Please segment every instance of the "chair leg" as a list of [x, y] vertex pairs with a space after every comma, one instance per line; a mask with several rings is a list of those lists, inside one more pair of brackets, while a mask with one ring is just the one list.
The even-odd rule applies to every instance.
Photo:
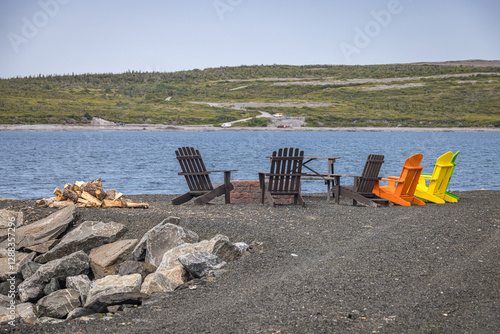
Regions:
[[179, 205], [184, 203], [190, 200], [194, 197], [191, 193], [188, 192], [172, 200], [172, 205]]
[[226, 190], [225, 185], [220, 185], [220, 186], [207, 193], [202, 195], [195, 199], [194, 204], [197, 205], [202, 205], [207, 203], [213, 199], [224, 194]]

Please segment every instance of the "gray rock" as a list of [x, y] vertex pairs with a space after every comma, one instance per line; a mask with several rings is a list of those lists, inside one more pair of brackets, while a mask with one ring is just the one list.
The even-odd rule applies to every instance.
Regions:
[[118, 273], [120, 264], [127, 259], [138, 241], [137, 239], [129, 239], [127, 240], [121, 240], [92, 249], [89, 255], [91, 261], [90, 266], [95, 278], [98, 279], [108, 275], [113, 275]]
[[100, 279], [96, 280], [90, 290], [84, 307], [91, 309], [97, 312], [104, 312], [108, 306], [126, 303], [131, 304], [140, 304], [142, 299], [147, 295], [140, 292], [140, 290], [142, 279], [140, 274], [133, 274], [131, 275], [122, 276], [116, 275], [110, 275]]
[[128, 260], [130, 261], [126, 261], [120, 265], [119, 269], [118, 274], [123, 276], [137, 273], [141, 274], [142, 279], [143, 281], [146, 277], [148, 275], [156, 270], [155, 266], [138, 261], [134, 261]]
[[42, 296], [44, 287], [52, 278], [61, 279], [65, 279], [69, 276], [74, 276], [88, 273], [90, 260], [86, 253], [82, 251], [78, 251], [62, 258], [48, 262], [40, 267], [34, 274], [19, 285], [18, 289], [21, 302], [32, 301], [36, 300]]
[[[122, 276], [116, 275], [110, 275], [95, 281], [90, 290], [84, 307], [92, 309], [97, 312], [103, 312], [107, 306], [121, 304], [126, 302], [130, 304], [138, 303], [143, 297], [140, 292], [142, 280], [141, 274], [133, 274], [131, 275]], [[135, 299], [139, 297], [141, 299]]]
[[139, 292], [115, 292], [104, 295], [99, 296], [92, 300], [92, 303], [86, 304], [85, 307], [95, 311], [95, 312], [100, 313], [106, 312], [108, 307], [114, 305], [128, 304], [137, 305], [141, 305], [143, 299], [147, 298], [147, 294]]
[[29, 303], [22, 303], [16, 305], [16, 310], [24, 321], [30, 324], [34, 324], [38, 322], [38, 317], [35, 304]]
[[222, 268], [226, 263], [216, 255], [205, 252], [195, 251], [195, 252], [180, 256], [179, 259], [180, 263], [185, 267], [187, 271], [191, 273], [195, 278], [199, 278], [207, 276], [211, 271]]
[[20, 316], [15, 307], [16, 306], [12, 307], [10, 306], [8, 307], [0, 306], [0, 324], [2, 324], [7, 323], [20, 317]]
[[96, 312], [90, 309], [82, 307], [78, 307], [73, 310], [69, 312], [66, 319], [69, 320], [82, 317], [83, 316], [87, 316], [96, 313]]
[[42, 317], [38, 319], [38, 322], [41, 324], [56, 324], [61, 323], [65, 321], [64, 319], [60, 319], [49, 317]]
[[91, 286], [91, 282], [87, 275], [81, 274], [83, 275], [71, 276], [66, 278], [66, 287], [72, 289], [73, 289], [79, 292], [82, 303], [84, 304], [87, 298]]
[[74, 229], [67, 233], [58, 244], [47, 252], [37, 257], [35, 261], [43, 263], [63, 257], [66, 254], [74, 252], [78, 250], [82, 250], [88, 254], [92, 249], [108, 243], [111, 243], [119, 239], [126, 231], [125, 225], [114, 222], [107, 223], [95, 221], [85, 221]]
[[52, 278], [45, 286], [43, 291], [44, 295], [49, 295], [54, 292], [61, 289], [61, 287], [58, 279], [54, 278]]
[[235, 246], [239, 248], [239, 249], [242, 254], [246, 253], [249, 249], [249, 245], [243, 242], [238, 242], [234, 244]]
[[42, 244], [50, 240], [56, 239], [59, 235], [65, 231], [69, 223], [73, 222], [75, 211], [75, 205], [71, 205], [59, 210], [45, 218], [36, 222], [16, 229], [16, 242], [17, 244], [16, 249], [18, 249], [35, 245]]
[[210, 241], [214, 243], [212, 253], [222, 259], [223, 261], [228, 262], [234, 261], [238, 259], [242, 256], [242, 252], [236, 245], [231, 242], [228, 237], [221, 234], [217, 235]]
[[194, 232], [184, 228], [183, 227], [168, 223], [164, 225], [158, 230], [153, 232], [150, 236], [146, 244], [146, 253], [145, 262], [157, 266], [160, 264], [164, 253], [169, 250], [185, 243], [196, 243], [199, 239], [198, 235]]
[[[5, 281], [13, 276], [21, 276], [21, 267], [26, 263], [33, 260], [36, 253], [32, 252], [33, 253], [26, 253], [22, 252], [14, 251], [15, 252], [13, 257], [8, 257], [0, 258], [0, 282]], [[10, 263], [13, 260], [15, 260], [15, 264]]]
[[149, 295], [155, 292], [169, 292], [175, 290], [176, 286], [171, 280], [161, 273], [153, 273], [148, 275], [144, 281], [141, 287], [141, 292]]
[[37, 312], [40, 317], [49, 317], [61, 319], [66, 317], [68, 314], [70, 312], [81, 305], [80, 301], [80, 297], [78, 291], [71, 289], [64, 289], [53, 292], [49, 295], [44, 297], [38, 301], [37, 306]]
[[7, 296], [8, 295], [0, 294], [0, 305], [1, 307], [5, 307], [9, 306], [12, 299]]
[[17, 212], [4, 209], [0, 209], [0, 242], [8, 238], [9, 228], [15, 228], [20, 227], [23, 223], [23, 212]]
[[177, 217], [168, 217], [151, 229], [145, 233], [134, 249], [130, 257], [131, 260], [136, 261], [144, 261], [146, 254], [146, 245], [147, 241], [152, 233], [159, 230], [164, 225], [168, 223], [176, 225], [179, 225], [181, 219]]
[[189, 243], [183, 244], [172, 249], [168, 251], [163, 255], [161, 263], [158, 265], [157, 272], [164, 271], [171, 269], [177, 266], [183, 266], [179, 261], [179, 257], [183, 255], [197, 251], [208, 252], [212, 250], [212, 246], [208, 240], [202, 240], [201, 242], [195, 243]]
[[29, 261], [20, 267], [20, 269], [21, 273], [24, 280], [28, 279], [30, 277], [38, 270], [41, 265], [41, 264], [38, 263], [33, 261]]
[[[146, 263], [158, 266], [161, 261], [163, 254], [167, 251], [175, 247], [185, 243], [191, 243], [196, 242], [200, 239], [197, 234], [191, 231], [177, 225], [179, 222], [179, 218], [169, 217], [153, 228], [146, 233], [136, 247], [132, 253], [131, 260], [140, 261], [144, 259]], [[171, 224], [172, 220], [175, 224]]]
[[[17, 292], [17, 288], [23, 281], [23, 280], [17, 277], [16, 277], [14, 281], [10, 280], [0, 283], [0, 294], [7, 296], [11, 291], [12, 290], [16, 290]], [[13, 282], [14, 288], [12, 285]]]

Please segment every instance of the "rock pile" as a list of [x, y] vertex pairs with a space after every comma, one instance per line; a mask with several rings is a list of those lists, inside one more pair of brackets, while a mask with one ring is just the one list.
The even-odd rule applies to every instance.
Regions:
[[[239, 259], [249, 249], [245, 243], [232, 243], [226, 236], [218, 235], [209, 240], [200, 240], [196, 233], [179, 226], [180, 218], [169, 217], [150, 230], [140, 239], [120, 240], [127, 228], [123, 225], [115, 222], [85, 221], [69, 229], [75, 217], [75, 205], [63, 208], [49, 216], [30, 225], [22, 226], [22, 216], [5, 210], [0, 210], [0, 250], [5, 250], [0, 253], [0, 323], [20, 318], [29, 323], [44, 322], [57, 322], [97, 313], [114, 312], [125, 307], [137, 305], [154, 292], [168, 292], [196, 278], [201, 278], [220, 273], [227, 262]], [[15, 232], [15, 240], [2, 230], [2, 221], [6, 216]]]

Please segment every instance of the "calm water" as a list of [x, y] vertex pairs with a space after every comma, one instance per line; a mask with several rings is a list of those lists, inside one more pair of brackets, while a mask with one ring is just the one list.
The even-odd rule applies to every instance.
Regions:
[[[181, 146], [193, 146], [199, 149], [209, 170], [233, 169], [239, 170], [232, 175], [233, 180], [258, 180], [256, 169], [269, 170], [269, 160], [264, 158], [280, 147], [299, 147], [309, 156], [342, 156], [335, 165], [336, 174], [361, 174], [368, 153], [386, 155], [380, 176], [399, 175], [405, 159], [415, 153], [423, 153], [424, 157], [422, 164], [425, 172], [431, 173], [437, 157], [448, 151], [461, 151], [457, 159], [457, 166], [450, 184], [452, 190], [471, 190], [484, 188], [492, 190], [500, 190], [500, 170], [499, 166], [500, 146], [500, 133], [453, 133], [447, 132], [425, 133], [341, 132], [107, 132], [5, 132], [0, 132], [0, 197], [24, 198], [22, 199], [50, 197], [55, 187], [62, 188], [66, 182], [85, 181], [101, 178], [105, 190], [114, 189], [128, 195], [137, 194], [179, 194], [188, 191], [184, 178], [177, 175], [180, 169], [174, 151]], [[327, 187], [320, 181], [303, 181], [303, 193], [325, 192]], [[326, 160], [316, 160], [311, 165], [323, 173], [327, 170]], [[222, 182], [222, 174], [218, 173], [211, 177], [213, 182]]]

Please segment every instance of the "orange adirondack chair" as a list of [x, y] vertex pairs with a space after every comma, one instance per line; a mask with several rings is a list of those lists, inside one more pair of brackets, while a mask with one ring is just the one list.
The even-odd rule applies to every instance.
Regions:
[[426, 205], [423, 201], [414, 196], [420, 175], [423, 168], [420, 164], [423, 158], [423, 154], [419, 153], [406, 159], [400, 176], [398, 177], [394, 176], [390, 176], [386, 179], [380, 179], [389, 183], [387, 186], [380, 186], [379, 182], [376, 183], [373, 190], [373, 193], [378, 196], [389, 200], [394, 203], [404, 206], [411, 206], [411, 203], [418, 205]]

